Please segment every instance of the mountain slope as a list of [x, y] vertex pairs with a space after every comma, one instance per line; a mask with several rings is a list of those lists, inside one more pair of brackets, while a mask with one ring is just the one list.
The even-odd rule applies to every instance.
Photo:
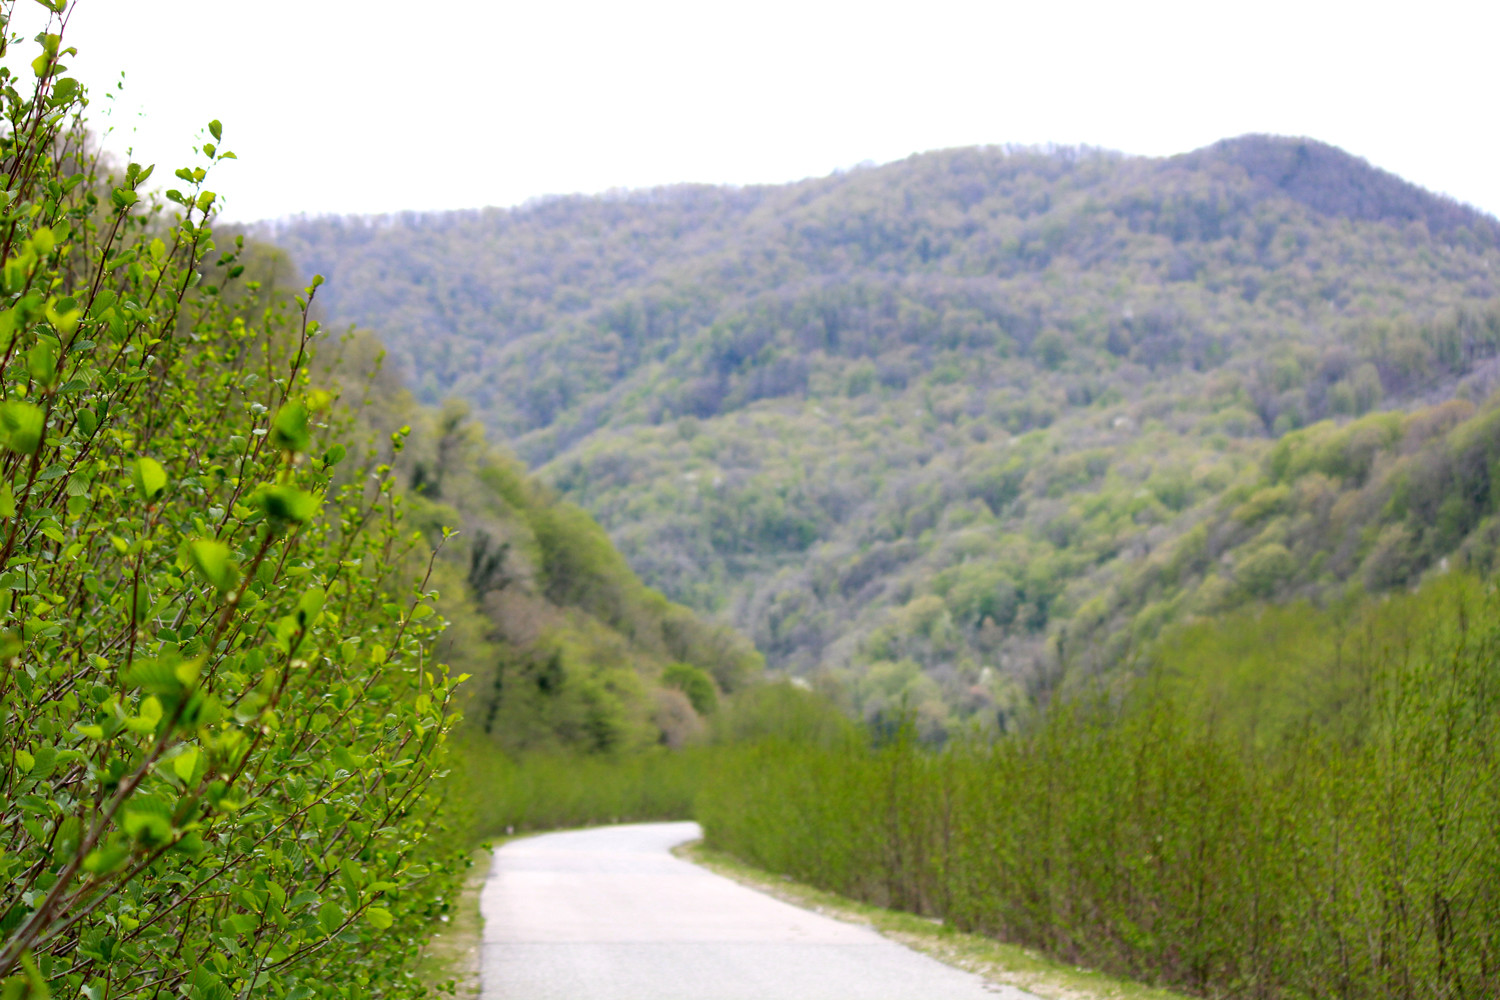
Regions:
[[[1243, 169], [1252, 181], [1274, 189], [1321, 214], [1356, 220], [1386, 222], [1398, 226], [1416, 222], [1422, 224], [1431, 233], [1462, 239], [1472, 238], [1492, 247], [1500, 243], [1500, 223], [1473, 208], [1435, 195], [1390, 173], [1374, 167], [1333, 146], [1311, 140], [1289, 140], [1267, 135], [1249, 135], [1222, 141], [1181, 159], [1198, 168], [1217, 161]], [[1459, 235], [1467, 229], [1470, 236]]]
[[[376, 325], [426, 395], [458, 394], [558, 487], [598, 516], [641, 576], [676, 600], [723, 613], [749, 631], [774, 666], [830, 677], [867, 716], [916, 705], [936, 731], [972, 714], [992, 720], [1065, 670], [1104, 669], [1190, 604], [1169, 600], [1140, 623], [1141, 602], [1105, 597], [1214, 515], [1221, 494], [1259, 481], [1273, 440], [1316, 421], [1487, 395], [1496, 383], [1500, 312], [1491, 308], [1500, 256], [1496, 221], [1416, 189], [1345, 154], [1307, 141], [1247, 137], [1158, 161], [1085, 150], [960, 149], [778, 188], [682, 188], [605, 198], [558, 199], [522, 209], [380, 220], [302, 220], [275, 233], [303, 264], [327, 273], [333, 317]], [[1359, 546], [1353, 561], [1319, 587], [1361, 575]], [[1068, 639], [1108, 628], [1083, 657]]]

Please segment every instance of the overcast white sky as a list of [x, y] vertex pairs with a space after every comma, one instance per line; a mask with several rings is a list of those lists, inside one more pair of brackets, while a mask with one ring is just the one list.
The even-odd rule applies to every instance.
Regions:
[[[635, 0], [536, 0], [388, 2], [384, 0], [76, 0], [67, 38], [81, 50], [72, 67], [100, 99], [123, 69], [126, 91], [114, 101], [112, 144], [160, 166], [159, 177], [190, 161], [194, 135], [216, 117], [240, 162], [222, 166], [211, 185], [227, 199], [227, 217], [243, 221], [299, 213], [364, 213], [516, 204], [534, 196], [693, 181], [737, 184], [786, 181], [937, 148], [987, 143], [1084, 143], [1144, 154], [1170, 154], [1250, 131], [1305, 135], [1333, 143], [1424, 186], [1500, 214], [1500, 129], [1496, 128], [1495, 44], [1500, 35], [1500, 3], [1281, 0], [1105, 3], [834, 0]], [[18, 18], [45, 14], [32, 0], [19, 0]]]

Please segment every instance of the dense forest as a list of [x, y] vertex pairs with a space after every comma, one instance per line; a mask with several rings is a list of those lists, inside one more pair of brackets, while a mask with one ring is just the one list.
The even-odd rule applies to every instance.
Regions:
[[432, 575], [446, 627], [435, 654], [470, 677], [458, 699], [470, 735], [482, 734], [491, 747], [514, 754], [533, 752], [630, 752], [662, 744], [680, 746], [699, 736], [720, 695], [738, 690], [759, 677], [763, 660], [743, 636], [727, 626], [711, 624], [642, 584], [590, 515], [527, 474], [515, 460], [491, 448], [461, 402], [439, 408], [421, 407], [381, 363], [381, 345], [366, 333], [354, 333], [341, 344], [336, 363], [375, 374], [359, 382], [363, 390], [356, 413], [360, 429], [374, 441], [397, 440], [401, 445], [389, 463], [404, 495], [406, 523], [436, 555]]
[[1494, 552], [1487, 399], [1500, 381], [1499, 223], [1314, 141], [1247, 136], [1170, 159], [1131, 158], [1092, 149], [981, 148], [946, 151], [776, 188], [681, 187], [463, 213], [291, 220], [258, 231], [331, 279], [328, 317], [378, 327], [420, 399], [465, 398], [478, 421], [604, 524], [632, 567], [670, 598], [744, 628], [773, 667], [807, 676], [870, 721], [916, 711], [935, 740], [972, 724], [993, 728], [1064, 683], [1120, 669], [1167, 623], [1264, 599], [1402, 586], [1455, 561], [1483, 568]]

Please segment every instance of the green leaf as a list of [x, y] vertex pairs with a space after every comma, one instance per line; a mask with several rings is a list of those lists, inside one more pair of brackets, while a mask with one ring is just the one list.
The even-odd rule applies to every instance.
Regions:
[[394, 919], [391, 913], [383, 908], [372, 907], [366, 911], [365, 915], [368, 922], [378, 930], [387, 930], [394, 925]]
[[126, 685], [139, 688], [147, 693], [167, 698], [178, 698], [193, 685], [196, 680], [201, 660], [178, 660], [174, 655], [153, 659], [139, 660], [125, 676]]
[[216, 119], [210, 122], [208, 127], [213, 139], [217, 142], [222, 140], [222, 126], [220, 121]]
[[16, 513], [16, 504], [13, 492], [9, 483], [0, 484], [0, 517], [9, 518], [14, 517]]
[[10, 400], [0, 405], [0, 433], [3, 437], [4, 444], [9, 450], [23, 454], [32, 454], [36, 452], [42, 440], [45, 418], [43, 410], [34, 404], [17, 400]]
[[174, 844], [174, 850], [185, 854], [196, 859], [206, 852], [207, 846], [200, 835], [195, 832], [189, 832]]
[[278, 412], [271, 429], [271, 443], [281, 450], [298, 453], [305, 452], [310, 444], [309, 415], [306, 407], [299, 403], [289, 403]]
[[27, 352], [27, 369], [32, 379], [40, 385], [49, 386], [55, 382], [57, 374], [57, 350], [45, 340], [41, 340]]
[[222, 593], [230, 589], [234, 585], [236, 574], [230, 559], [230, 549], [225, 543], [211, 539], [195, 539], [189, 545], [190, 558], [195, 568], [206, 581]]
[[124, 866], [131, 854], [131, 848], [128, 840], [115, 840], [108, 844], [95, 849], [84, 859], [83, 866], [86, 871], [98, 875], [109, 874]]
[[59, 825], [54, 835], [52, 849], [52, 858], [59, 860], [70, 857], [78, 845], [82, 828], [80, 819], [75, 815], [68, 815]]
[[29, 769], [30, 776], [39, 779], [44, 779], [51, 774], [56, 764], [57, 756], [55, 748], [44, 744], [35, 750], [33, 763]]
[[46, 318], [60, 336], [69, 337], [75, 332], [83, 314], [73, 299], [68, 298], [60, 301], [55, 301], [48, 304], [45, 311]]
[[170, 813], [165, 804], [152, 799], [131, 799], [126, 805], [123, 826], [127, 835], [141, 845], [150, 848], [165, 844], [171, 838], [171, 824]]
[[345, 915], [341, 907], [330, 901], [324, 901], [318, 910], [318, 921], [326, 935], [332, 935], [344, 921]]
[[135, 488], [145, 502], [152, 503], [165, 491], [168, 481], [167, 475], [163, 467], [154, 459], [142, 456], [131, 464], [131, 477]]
[[315, 517], [320, 505], [317, 499], [301, 490], [290, 486], [274, 486], [265, 488], [258, 492], [253, 499], [270, 520], [282, 526], [305, 523]]
[[304, 627], [314, 619], [322, 609], [326, 595], [322, 588], [315, 588], [303, 594], [299, 601], [298, 610], [298, 624]]
[[184, 782], [191, 781], [199, 760], [199, 750], [195, 747], [187, 747], [177, 756], [172, 759], [172, 767], [177, 776]]
[[157, 729], [163, 714], [163, 707], [161, 701], [156, 696], [152, 695], [143, 700], [140, 706], [138, 716], [125, 720], [125, 725], [130, 731], [144, 735], [154, 733]]
[[50, 994], [46, 978], [38, 970], [30, 952], [22, 951], [20, 958], [22, 975], [6, 979], [0, 986], [0, 1000], [48, 1000]]

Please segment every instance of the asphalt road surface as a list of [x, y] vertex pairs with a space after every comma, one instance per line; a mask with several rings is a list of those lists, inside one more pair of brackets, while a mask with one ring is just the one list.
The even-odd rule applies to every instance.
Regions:
[[480, 902], [485, 921], [481, 963], [484, 1000], [998, 1000], [1035, 1000], [1015, 988], [986, 985], [978, 976], [949, 967], [889, 940], [870, 929], [822, 916], [780, 901], [672, 856], [668, 849], [701, 836], [695, 823], [665, 823], [613, 827], [545, 835], [514, 841], [499, 848]]

